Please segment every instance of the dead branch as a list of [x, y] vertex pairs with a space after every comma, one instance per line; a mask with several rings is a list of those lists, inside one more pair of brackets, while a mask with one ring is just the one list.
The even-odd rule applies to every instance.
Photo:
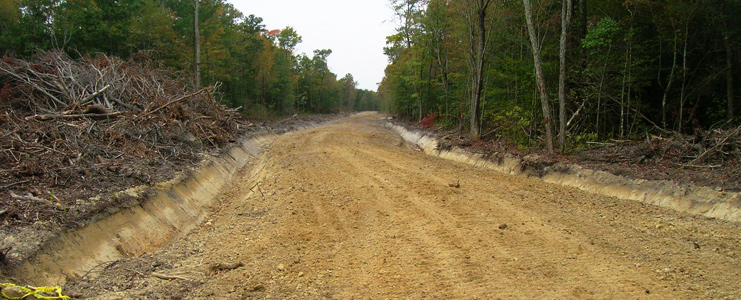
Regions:
[[26, 117], [25, 119], [28, 120], [46, 121], [58, 119], [69, 119], [92, 118], [105, 118], [114, 117], [122, 114], [125, 112], [110, 112], [112, 113], [97, 114], [93, 113], [81, 114], [70, 114], [66, 115], [60, 114], [50, 114], [34, 115]]
[[99, 95], [107, 90], [112, 85], [108, 84], [98, 91], [92, 94], [85, 98], [81, 101], [81, 105], [85, 105], [88, 101], [90, 101]]
[[136, 106], [128, 104], [124, 102], [123, 102], [115, 97], [111, 98], [111, 101], [115, 102], [115, 103], [120, 105], [130, 110], [135, 110], [136, 108]]
[[578, 116], [580, 112], [587, 102], [588, 98], [586, 98], [582, 103], [580, 106], [569, 119], [566, 124], [567, 127], [569, 127], [572, 121]]
[[4, 73], [13, 77], [20, 81], [30, 85], [36, 89], [37, 90], [46, 95], [57, 103], [63, 106], [67, 105], [45, 89], [42, 88], [29, 78], [28, 77], [24, 78], [21, 76], [13, 72], [12, 70], [6, 69], [1, 66], [0, 67], [0, 71], [3, 71]]
[[1, 186], [0, 189], [1, 190], [8, 188], [12, 186], [25, 183], [30, 182], [30, 180], [25, 180], [21, 181], [15, 182]]
[[150, 275], [153, 277], [166, 280], [175, 280], [179, 279], [180, 280], [191, 281], [193, 280], [185, 277], [184, 277], [172, 275], [168, 275], [160, 273], [152, 272]]
[[722, 166], [718, 165], [700, 165], [682, 164], [678, 164], [678, 166], [692, 168], [719, 168]]
[[126, 270], [130, 272], [134, 273], [139, 276], [142, 277], [147, 277], [146, 275], [136, 270], [135, 270], [128, 268], [123, 268]]
[[37, 202], [37, 203], [62, 209], [66, 209], [67, 208], [63, 205], [59, 203], [54, 203], [48, 200], [36, 197], [29, 193], [22, 195], [15, 194], [14, 192], [10, 192], [11, 197], [17, 199], [22, 200], [33, 201]]
[[726, 142], [730, 137], [735, 136], [741, 131], [741, 126], [739, 126], [732, 132], [726, 135], [721, 141], [717, 143], [712, 147], [708, 149], [687, 164], [687, 165], [691, 165], [693, 164], [704, 157], [710, 152], [718, 149], [726, 144]]
[[188, 95], [182, 96], [163, 105], [149, 112], [146, 112], [142, 114], [144, 116], [152, 114], [170, 105], [187, 99], [206, 91], [210, 90], [212, 87], [209, 86], [201, 89]]

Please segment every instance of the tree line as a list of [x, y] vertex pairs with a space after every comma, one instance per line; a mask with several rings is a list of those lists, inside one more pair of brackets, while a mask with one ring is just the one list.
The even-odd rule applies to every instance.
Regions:
[[105, 0], [0, 0], [0, 54], [28, 59], [40, 50], [61, 49], [73, 57], [102, 53], [128, 59], [148, 59], [182, 74], [192, 88], [219, 83], [222, 102], [233, 107], [241, 107], [244, 112], [261, 116], [302, 112], [325, 113], [352, 110], [374, 110], [378, 108], [377, 92], [359, 89], [351, 73], [339, 78], [328, 69], [327, 60], [332, 51], [328, 49], [317, 49], [310, 55], [295, 52], [295, 48], [303, 39], [291, 26], [280, 30], [268, 30], [261, 17], [245, 15], [223, 0], [135, 0], [127, 1]]
[[741, 2], [734, 0], [478, 0], [391, 0], [399, 26], [395, 34], [388, 37], [385, 52], [390, 62], [378, 91], [383, 108], [402, 117], [419, 121], [433, 113], [444, 126], [465, 130], [474, 138], [503, 138], [523, 147], [561, 148], [575, 147], [591, 141], [634, 138], [659, 133], [695, 134], [703, 130], [732, 126], [740, 121], [738, 109], [741, 19], [733, 17], [741, 12]]

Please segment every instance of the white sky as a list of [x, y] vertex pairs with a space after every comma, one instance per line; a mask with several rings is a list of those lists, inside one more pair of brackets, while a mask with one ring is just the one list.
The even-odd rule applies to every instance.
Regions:
[[246, 16], [252, 14], [263, 19], [263, 23], [268, 30], [285, 28], [290, 25], [302, 38], [302, 43], [297, 46], [295, 53], [305, 53], [311, 58], [315, 49], [332, 49], [332, 53], [328, 58], [328, 64], [331, 71], [341, 78], [348, 73], [352, 74], [360, 89], [375, 90], [383, 77], [385, 68], [388, 63], [387, 58], [383, 53], [386, 37], [394, 33], [393, 11], [388, 0], [227, 0]]

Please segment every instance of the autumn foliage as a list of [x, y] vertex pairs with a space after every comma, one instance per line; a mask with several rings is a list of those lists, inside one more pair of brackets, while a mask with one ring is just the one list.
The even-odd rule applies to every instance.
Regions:
[[430, 128], [434, 126], [436, 118], [437, 118], [437, 114], [433, 113], [429, 113], [421, 122], [422, 126], [426, 128]]

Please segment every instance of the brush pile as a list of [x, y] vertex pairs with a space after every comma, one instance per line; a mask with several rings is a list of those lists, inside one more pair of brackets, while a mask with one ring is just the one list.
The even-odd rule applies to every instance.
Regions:
[[673, 180], [678, 182], [702, 186], [707, 186], [726, 191], [741, 191], [741, 126], [703, 131], [699, 131], [694, 135], [683, 135], [675, 132], [667, 137], [650, 136], [644, 141], [627, 141], [623, 140], [603, 143], [597, 143], [592, 147], [577, 154], [577, 162], [592, 168], [604, 170], [615, 174], [652, 180]]
[[[174, 171], [193, 165], [201, 159], [200, 154], [234, 141], [245, 126], [239, 113], [220, 104], [214, 97], [217, 86], [211, 86], [195, 91], [188, 90], [186, 82], [172, 75], [172, 71], [156, 67], [145, 57], [126, 61], [100, 54], [73, 60], [61, 52], [44, 52], [27, 61], [4, 57], [0, 61], [0, 186], [0, 231], [34, 224], [47, 226], [72, 225], [110, 207], [132, 205], [123, 202], [136, 200], [116, 196], [115, 192], [127, 187], [167, 180], [175, 176]], [[100, 196], [94, 201], [91, 196]]]

